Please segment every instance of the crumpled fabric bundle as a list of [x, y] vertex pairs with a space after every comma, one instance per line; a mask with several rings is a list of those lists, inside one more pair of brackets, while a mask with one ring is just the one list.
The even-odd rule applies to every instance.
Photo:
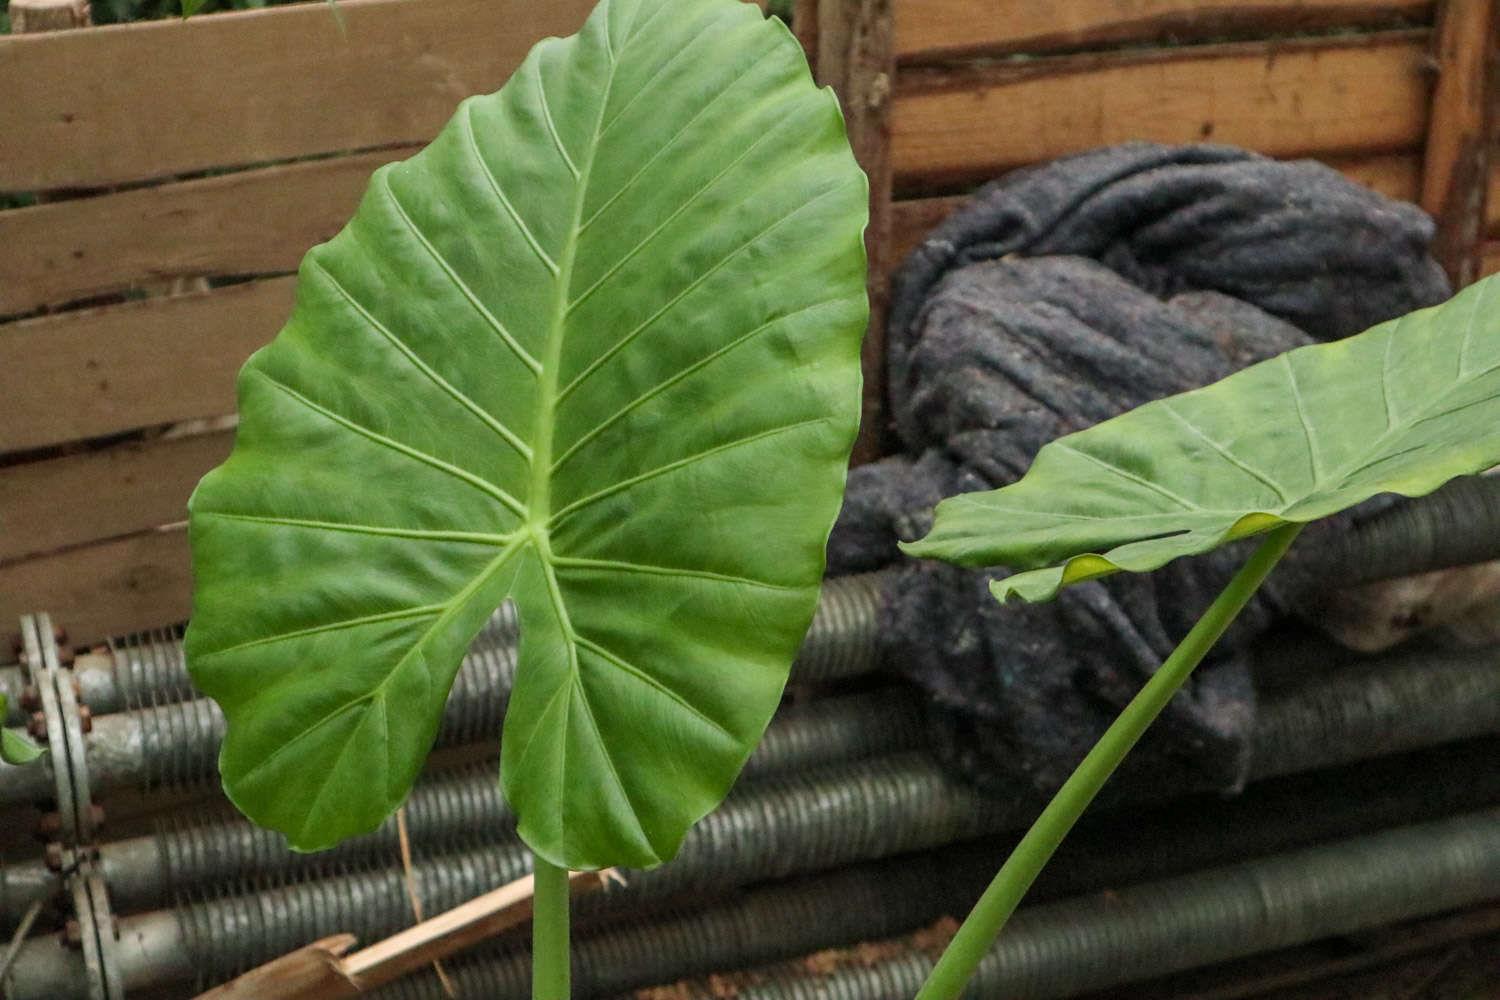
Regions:
[[[887, 334], [889, 398], [900, 454], [852, 471], [846, 502], [829, 544], [830, 574], [892, 569], [899, 577], [888, 606], [883, 652], [886, 662], [931, 693], [940, 746], [955, 769], [994, 793], [1043, 799], [1055, 790], [1244, 560], [1244, 545], [1172, 564], [1151, 575], [1123, 574], [1066, 589], [1049, 605], [997, 604], [987, 585], [1004, 570], [980, 571], [906, 559], [895, 546], [925, 534], [936, 502], [956, 493], [1001, 487], [1021, 477], [1042, 444], [1154, 399], [1202, 385], [1306, 342], [1340, 338], [1449, 296], [1448, 282], [1428, 251], [1433, 225], [1421, 211], [1363, 188], [1317, 162], [1280, 162], [1225, 146], [1131, 144], [1101, 149], [1008, 175], [984, 188], [912, 253], [894, 278]], [[1246, 778], [1255, 709], [1246, 645], [1299, 601], [1292, 585], [1272, 585], [1264, 589], [1144, 740], [1115, 783], [1115, 795], [1151, 788], [1237, 789]]]

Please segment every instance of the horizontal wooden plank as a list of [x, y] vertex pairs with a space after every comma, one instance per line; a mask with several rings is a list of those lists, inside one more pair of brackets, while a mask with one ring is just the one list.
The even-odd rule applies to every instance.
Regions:
[[1419, 154], [1391, 154], [1360, 157], [1325, 157], [1323, 161], [1339, 170], [1351, 179], [1384, 195], [1402, 201], [1414, 202], [1419, 195], [1422, 163]]
[[[1409, 201], [1415, 197], [1419, 187], [1420, 159], [1412, 154], [1399, 154], [1345, 159], [1332, 159], [1326, 162], [1353, 180], [1393, 198]], [[887, 258], [895, 268], [915, 249], [938, 224], [968, 199], [966, 195], [900, 200], [893, 203], [891, 231], [892, 251]]]
[[1208, 140], [1239, 145], [1282, 158], [1417, 150], [1425, 134], [1429, 85], [1425, 31], [1401, 31], [1337, 42], [1249, 43], [1122, 54], [1046, 58], [959, 72], [903, 73], [892, 113], [893, 154], [898, 188], [906, 191], [974, 182], [1018, 165], [1127, 140], [1186, 142]]
[[335, 234], [352, 214], [374, 168], [412, 154], [417, 147], [278, 166], [88, 198], [53, 202], [0, 214], [0, 316], [181, 277], [258, 274], [293, 271], [304, 252]]
[[1039, 3], [1034, 0], [897, 0], [895, 7], [897, 57], [904, 61], [924, 61], [980, 53], [1033, 53], [1128, 44], [1182, 42], [1249, 33], [1262, 37], [1301, 31], [1389, 25], [1396, 21], [1426, 23], [1432, 20], [1434, 0], [1156, 0], [1069, 0], [1065, 3]]
[[[320, 3], [0, 39], [0, 135], [5, 136], [5, 155], [0, 158], [0, 191], [98, 186], [232, 165], [266, 163], [305, 155], [425, 141], [449, 118], [462, 97], [497, 90], [539, 38], [576, 32], [594, 0], [340, 0], [341, 20]], [[192, 67], [230, 67], [234, 86], [205, 85]]]
[[16, 638], [19, 615], [35, 611], [47, 611], [67, 631], [70, 644], [92, 644], [110, 636], [183, 621], [190, 615], [191, 577], [186, 532], [180, 527], [119, 539], [54, 555], [0, 566], [0, 638], [7, 646]]
[[0, 565], [24, 557], [140, 532], [186, 518], [186, 501], [202, 475], [225, 459], [233, 443], [233, 430], [115, 445], [109, 448], [0, 468]]
[[5, 412], [0, 424], [0, 452], [23, 450], [150, 426], [233, 413], [235, 373], [250, 353], [273, 337], [290, 313], [296, 279], [286, 276], [211, 291], [67, 313], [0, 326], [0, 396]]

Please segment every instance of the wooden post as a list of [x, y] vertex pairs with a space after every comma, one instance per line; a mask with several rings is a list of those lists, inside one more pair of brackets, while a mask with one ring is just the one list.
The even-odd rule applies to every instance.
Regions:
[[856, 465], [883, 456], [889, 431], [885, 400], [884, 329], [888, 290], [892, 192], [889, 115], [896, 73], [892, 0], [799, 0], [794, 15], [795, 32], [812, 55], [815, 77], [820, 84], [832, 86], [841, 99], [852, 149], [870, 181], [870, 223], [866, 235], [871, 315], [863, 352], [864, 391], [861, 428], [853, 458]]
[[1496, 32], [1500, 25], [1496, 12], [1498, 0], [1444, 0], [1439, 9], [1434, 56], [1438, 77], [1433, 92], [1423, 169], [1421, 203], [1438, 224], [1433, 250], [1457, 288], [1472, 282], [1481, 274], [1488, 177], [1495, 138], [1496, 103], [1500, 96], [1495, 83]]
[[12, 34], [25, 34], [85, 27], [91, 25], [91, 14], [88, 0], [11, 0], [8, 8]]

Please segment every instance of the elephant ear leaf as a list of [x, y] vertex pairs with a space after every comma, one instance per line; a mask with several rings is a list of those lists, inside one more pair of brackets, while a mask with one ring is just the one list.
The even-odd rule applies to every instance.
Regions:
[[[44, 751], [18, 732], [0, 727], [0, 762], [12, 765], [22, 765], [30, 763], [40, 757]], [[4, 720], [8, 711], [8, 699], [4, 694], [0, 694], [0, 720]]]
[[1142, 572], [1281, 525], [1316, 521], [1383, 492], [1420, 497], [1456, 476], [1476, 473], [1500, 462], [1500, 280], [1493, 277], [1470, 287], [1447, 303], [1407, 315], [1348, 339], [1298, 349], [1231, 375], [1214, 385], [1153, 402], [1043, 447], [1023, 479], [1003, 489], [954, 497], [939, 504], [933, 529], [925, 539], [903, 547], [908, 554], [977, 566], [1002, 565], [1024, 571], [994, 583], [996, 597], [1048, 601], [1065, 585], [1122, 571]]
[[402, 801], [435, 739], [445, 699], [465, 649], [498, 604], [513, 598], [521, 623], [518, 675], [503, 730], [502, 781], [526, 842], [551, 863], [577, 869], [657, 863], [674, 855], [688, 826], [720, 802], [772, 714], [814, 607], [859, 414], [859, 345], [867, 317], [863, 239], [868, 187], [850, 152], [834, 95], [813, 85], [800, 49], [783, 25], [738, 0], [602, 0], [578, 36], [540, 43], [499, 93], [467, 100], [429, 148], [376, 174], [352, 222], [302, 261], [295, 310], [283, 331], [243, 367], [238, 384], [241, 420], [232, 456], [200, 483], [189, 508], [196, 590], [187, 650], [195, 681], [222, 706], [229, 724], [219, 763], [227, 794], [247, 815], [310, 850], [374, 828]]

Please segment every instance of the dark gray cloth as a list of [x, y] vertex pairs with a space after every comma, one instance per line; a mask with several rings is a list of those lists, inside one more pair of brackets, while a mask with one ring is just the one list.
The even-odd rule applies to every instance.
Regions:
[[[890, 411], [903, 454], [852, 471], [844, 509], [830, 541], [830, 573], [898, 567], [884, 649], [888, 663], [931, 692], [943, 745], [956, 766], [983, 786], [1009, 794], [1050, 794], [1218, 592], [1244, 556], [1243, 547], [1176, 563], [1148, 576], [1122, 575], [1067, 589], [1050, 605], [999, 605], [989, 596], [988, 581], [1003, 574], [906, 561], [895, 542], [925, 534], [935, 502], [956, 493], [1003, 486], [1021, 477], [1042, 444], [1153, 399], [1205, 384], [1310, 340], [1339, 338], [1448, 296], [1446, 279], [1427, 251], [1433, 225], [1417, 208], [1379, 196], [1318, 163], [1281, 163], [1227, 147], [1130, 144], [1091, 152], [1009, 175], [983, 189], [914, 251], [894, 278], [887, 339]], [[1166, 713], [1122, 777], [1190, 787], [1235, 788], [1245, 779], [1255, 703], [1245, 648], [1295, 598], [1271, 586], [1256, 600]]]

